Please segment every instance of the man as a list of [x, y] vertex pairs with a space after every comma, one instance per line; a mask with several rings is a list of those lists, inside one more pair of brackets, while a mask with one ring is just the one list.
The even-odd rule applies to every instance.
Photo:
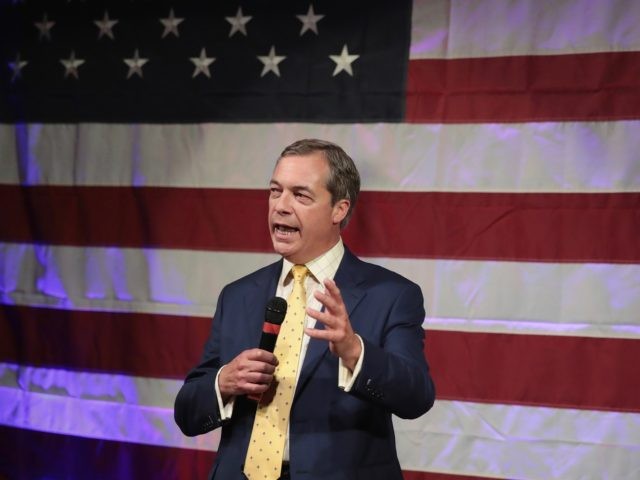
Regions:
[[[432, 408], [435, 392], [423, 351], [424, 334], [421, 325], [425, 315], [420, 287], [393, 272], [357, 259], [342, 243], [340, 232], [349, 220], [359, 194], [360, 178], [352, 159], [337, 145], [319, 140], [301, 140], [287, 147], [278, 159], [270, 184], [268, 223], [274, 250], [284, 258], [226, 286], [220, 294], [210, 334], [200, 364], [188, 374], [175, 402], [175, 420], [184, 433], [192, 437], [222, 426], [221, 440], [211, 478], [227, 480], [263, 478], [401, 480], [402, 476], [396, 452], [391, 415], [414, 419]], [[287, 341], [281, 332], [274, 354], [257, 348], [265, 317], [265, 304], [275, 295], [286, 298], [297, 289], [303, 297], [304, 337], [293, 362], [277, 356]], [[263, 458], [261, 434], [269, 442], [279, 442], [279, 434], [261, 432], [274, 409], [276, 395], [281, 395], [287, 384], [286, 375], [293, 375], [292, 401], [280, 409], [283, 447], [272, 448], [277, 452]], [[265, 472], [266, 461], [274, 463], [273, 471]], [[297, 308], [290, 298], [289, 311]]]

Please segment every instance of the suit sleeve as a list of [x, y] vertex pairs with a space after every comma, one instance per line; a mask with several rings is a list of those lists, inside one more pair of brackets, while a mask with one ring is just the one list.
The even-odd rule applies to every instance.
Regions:
[[435, 399], [435, 387], [429, 372], [429, 367], [424, 355], [424, 331], [422, 326], [425, 316], [422, 292], [416, 284], [408, 283], [394, 298], [386, 316], [379, 340], [362, 336], [365, 345], [362, 368], [351, 391], [352, 394], [379, 406], [402, 418], [417, 418], [431, 408]]
[[219, 297], [209, 336], [199, 365], [189, 372], [183, 385], [177, 395], [174, 406], [174, 420], [186, 436], [194, 436], [206, 433], [222, 425], [221, 417], [216, 396], [215, 386], [216, 376], [221, 366], [220, 351], [220, 332], [224, 314], [223, 310], [225, 289]]

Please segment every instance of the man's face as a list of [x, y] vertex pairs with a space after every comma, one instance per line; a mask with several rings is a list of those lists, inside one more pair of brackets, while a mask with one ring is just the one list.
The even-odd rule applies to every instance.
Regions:
[[302, 264], [314, 259], [328, 250], [337, 242], [340, 234], [340, 223], [347, 213], [349, 205], [348, 200], [341, 200], [332, 205], [330, 192], [326, 188], [329, 171], [329, 166], [322, 152], [315, 152], [308, 155], [283, 157], [278, 161], [270, 183], [269, 210], [269, 225], [271, 238], [276, 252], [295, 264]]

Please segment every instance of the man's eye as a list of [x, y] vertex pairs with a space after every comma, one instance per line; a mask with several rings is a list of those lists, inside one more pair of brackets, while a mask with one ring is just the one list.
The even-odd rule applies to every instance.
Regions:
[[302, 200], [306, 200], [311, 198], [307, 195], [299, 192], [295, 194], [296, 197]]
[[275, 197], [273, 196], [278, 196], [281, 194], [281, 190], [278, 189], [274, 187], [272, 188], [270, 188], [270, 196]]

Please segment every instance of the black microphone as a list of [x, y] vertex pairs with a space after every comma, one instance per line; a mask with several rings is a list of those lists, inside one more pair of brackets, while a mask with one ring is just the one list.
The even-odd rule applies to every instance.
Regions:
[[[265, 321], [263, 325], [262, 335], [260, 341], [259, 348], [271, 352], [274, 350], [278, 334], [285, 317], [287, 309], [287, 301], [280, 297], [273, 297], [267, 304], [265, 312]], [[251, 394], [247, 397], [255, 401], [260, 401], [261, 394]]]
[[262, 335], [260, 341], [259, 348], [271, 352], [274, 350], [278, 334], [285, 317], [287, 309], [287, 301], [280, 297], [273, 297], [267, 304], [265, 312], [265, 321], [263, 325]]

